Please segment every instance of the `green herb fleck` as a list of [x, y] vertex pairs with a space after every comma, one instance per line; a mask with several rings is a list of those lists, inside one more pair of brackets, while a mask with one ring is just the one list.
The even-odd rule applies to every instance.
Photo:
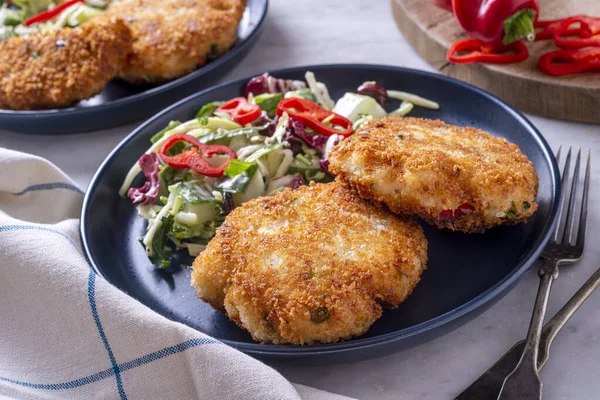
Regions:
[[513, 218], [517, 217], [518, 213], [514, 202], [511, 202], [511, 206], [505, 211], [505, 217], [509, 219], [513, 219]]

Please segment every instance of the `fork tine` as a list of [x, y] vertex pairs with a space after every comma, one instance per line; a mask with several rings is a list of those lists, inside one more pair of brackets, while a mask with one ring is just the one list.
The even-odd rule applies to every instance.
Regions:
[[572, 232], [574, 227], [575, 221], [575, 208], [577, 187], [579, 178], [580, 167], [581, 161], [581, 149], [579, 148], [576, 159], [574, 170], [573, 177], [571, 181], [571, 187], [567, 211], [567, 215], [565, 221], [565, 227], [561, 242], [561, 243], [566, 244], [571, 243], [572, 236]]
[[560, 161], [561, 152], [562, 148], [562, 145], [560, 145], [558, 149], [556, 154], [555, 159], [557, 163], [557, 165]]
[[587, 160], [586, 171], [584, 179], [584, 185], [583, 189], [581, 209], [580, 216], [580, 222], [577, 236], [577, 240], [576, 244], [578, 248], [583, 248], [585, 242], [585, 238], [587, 221], [587, 216], [588, 196], [590, 179], [591, 169], [591, 152], [592, 151], [588, 150], [588, 155]]
[[562, 173], [561, 182], [561, 192], [559, 202], [557, 221], [558, 221], [553, 238], [553, 242], [558, 242], [558, 238], [561, 228], [562, 217], [565, 200], [566, 196], [566, 192], [565, 188], [568, 178], [570, 170], [571, 150], [570, 146], [566, 157], [565, 166]]

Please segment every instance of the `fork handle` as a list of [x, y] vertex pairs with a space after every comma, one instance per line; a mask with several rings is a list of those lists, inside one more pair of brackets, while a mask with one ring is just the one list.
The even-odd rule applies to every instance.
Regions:
[[558, 275], [558, 264], [555, 260], [543, 259], [543, 262], [539, 270], [540, 282], [523, 353], [516, 367], [505, 379], [498, 398], [500, 400], [527, 399], [541, 399], [541, 383], [537, 374], [538, 368], [537, 359], [543, 323], [549, 296], [553, 281]]
[[568, 301], [560, 310], [543, 328], [539, 349], [540, 353], [538, 357], [538, 371], [542, 368], [549, 358], [549, 349], [555, 337], [565, 324], [594, 291], [600, 286], [600, 269], [598, 269], [584, 284]]

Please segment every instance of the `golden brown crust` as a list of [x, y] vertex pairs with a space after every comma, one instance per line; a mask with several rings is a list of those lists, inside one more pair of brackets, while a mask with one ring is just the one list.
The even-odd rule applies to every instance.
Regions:
[[205, 57], [211, 50], [211, 45], [218, 45], [218, 56], [226, 52], [237, 40], [236, 31], [246, 6], [246, 0], [122, 0], [111, 4], [103, 17], [117, 16], [123, 19], [131, 30], [134, 38], [133, 50], [126, 68], [120, 73], [120, 77], [132, 83], [162, 82], [186, 75], [205, 63]]
[[[494, 226], [524, 222], [538, 208], [535, 202], [538, 186], [538, 178], [532, 163], [522, 154], [517, 146], [475, 128], [454, 126], [438, 121], [415, 118], [398, 118], [389, 117], [364, 124], [353, 136], [336, 146], [329, 155], [330, 171], [337, 175], [336, 179], [355, 190], [361, 197], [385, 204], [396, 213], [404, 215], [415, 215], [438, 227], [467, 232], [481, 232]], [[475, 211], [465, 215], [440, 218], [440, 212], [454, 212], [464, 204], [471, 204]]]
[[266, 343], [284, 343], [303, 344], [336, 342], [364, 333], [375, 320], [381, 316], [382, 308], [395, 308], [410, 294], [419, 280], [427, 260], [427, 242], [420, 227], [414, 222], [399, 218], [384, 209], [372, 206], [338, 183], [332, 183], [304, 187], [249, 201], [230, 214], [206, 249], [193, 263], [192, 285], [196, 287], [198, 296], [220, 311], [226, 310], [231, 319], [249, 331], [256, 340]]
[[100, 92], [125, 64], [132, 42], [130, 31], [121, 21], [112, 19], [101, 25], [96, 25], [93, 21], [74, 29], [66, 28], [50, 33], [36, 33], [29, 36], [7, 39], [0, 43], [0, 108], [21, 110], [46, 109], [67, 107], [81, 100], [91, 97]]

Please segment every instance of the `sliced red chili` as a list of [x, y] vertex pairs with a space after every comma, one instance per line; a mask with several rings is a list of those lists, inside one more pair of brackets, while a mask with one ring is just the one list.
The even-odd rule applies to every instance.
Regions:
[[456, 217], [460, 217], [471, 213], [474, 212], [475, 208], [474, 206], [468, 203], [465, 203], [461, 205], [454, 211], [454, 216]]
[[543, 54], [538, 60], [538, 66], [540, 70], [546, 74], [555, 76], [568, 75], [589, 72], [596, 72], [600, 71], [600, 47], [591, 47], [584, 49], [562, 49]]
[[[535, 40], [538, 41], [545, 40], [553, 38], [554, 34], [557, 30], [567, 18], [563, 19], [549, 20], [544, 21], [540, 20], [534, 22], [534, 27], [543, 29], [540, 31], [536, 32]], [[575, 26], [574, 28], [568, 27], [563, 33], [563, 35], [568, 36], [578, 35], [580, 28]]]
[[[584, 16], [574, 16], [564, 20], [554, 33], [553, 37], [556, 45], [561, 48], [576, 49], [584, 47], [596, 46], [600, 46], [600, 18]], [[572, 25], [577, 23], [581, 24], [580, 25], [579, 31], [574, 38], [568, 33]]]
[[438, 216], [439, 219], [444, 220], [449, 219], [453, 217], [461, 217], [470, 213], [474, 212], [475, 208], [474, 206], [468, 203], [464, 203], [459, 206], [454, 211], [450, 209], [444, 210], [439, 213]]
[[448, 219], [452, 217], [453, 215], [453, 211], [450, 209], [446, 210], [444, 210], [439, 213], [438, 217], [443, 220], [444, 219]]
[[[292, 97], [280, 101], [276, 111], [277, 115], [280, 116], [285, 112], [292, 118], [299, 120], [305, 126], [309, 127], [319, 134], [330, 136], [334, 134], [340, 135], [344, 137], [350, 136], [353, 132], [353, 122], [344, 117], [331, 111], [324, 109], [312, 101], [301, 98]], [[326, 125], [325, 119], [330, 126]], [[338, 127], [338, 129], [333, 128]]]
[[[525, 60], [528, 56], [528, 48], [521, 42], [515, 42], [508, 45], [494, 44], [486, 43], [478, 39], [469, 38], [455, 41], [448, 51], [447, 56], [448, 61], [455, 63], [471, 63], [478, 62], [502, 64], [519, 62]], [[459, 54], [465, 52], [465, 54]]]
[[58, 5], [52, 9], [42, 12], [27, 19], [24, 23], [25, 26], [29, 26], [35, 23], [46, 22], [57, 16], [65, 10], [75, 4], [80, 2], [84, 2], [84, 0], [69, 0]]
[[[190, 168], [199, 174], [211, 177], [218, 177], [222, 176], [229, 163], [228, 161], [219, 167], [212, 166], [207, 159], [217, 154], [226, 154], [232, 159], [238, 158], [236, 154], [230, 147], [222, 145], [207, 145], [192, 136], [184, 134], [178, 134], [168, 137], [159, 150], [159, 154], [162, 160], [170, 166], [177, 168]], [[182, 141], [194, 146], [178, 154], [171, 156], [168, 155], [168, 151], [177, 143]]]
[[255, 104], [251, 104], [247, 102], [246, 98], [242, 97], [237, 97], [223, 104], [216, 109], [216, 111], [223, 112], [230, 114], [234, 121], [242, 125], [252, 123], [260, 117], [262, 112], [259, 106]]

